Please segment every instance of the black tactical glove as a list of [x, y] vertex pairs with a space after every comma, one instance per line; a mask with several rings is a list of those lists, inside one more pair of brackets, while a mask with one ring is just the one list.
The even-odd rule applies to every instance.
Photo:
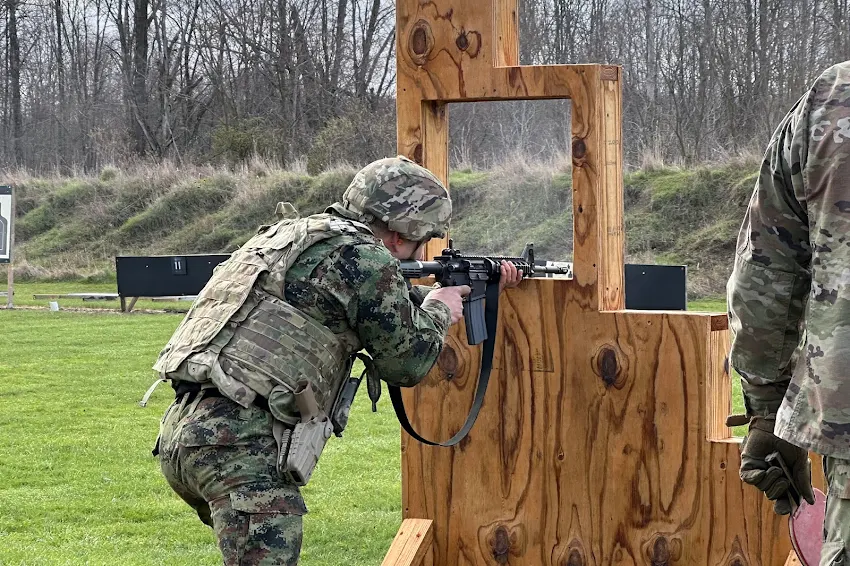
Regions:
[[[792, 504], [796, 507], [801, 497], [811, 504], [815, 502], [811, 479], [811, 470], [807, 451], [791, 444], [773, 434], [775, 420], [755, 416], [749, 423], [749, 432], [743, 443], [740, 476], [743, 481], [754, 486], [763, 491], [769, 500], [774, 501], [774, 511], [781, 516], [792, 513]], [[787, 466], [788, 475], [777, 463], [776, 453]]]

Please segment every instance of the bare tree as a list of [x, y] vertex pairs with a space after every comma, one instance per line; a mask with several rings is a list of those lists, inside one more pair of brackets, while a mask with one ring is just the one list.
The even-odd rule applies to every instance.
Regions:
[[7, 38], [7, 58], [9, 82], [7, 92], [10, 105], [12, 132], [13, 163], [20, 166], [24, 164], [23, 139], [23, 119], [21, 85], [21, 59], [20, 40], [18, 32], [18, 12], [20, 0], [6, 0], [5, 4], [7, 20], [6, 34]]

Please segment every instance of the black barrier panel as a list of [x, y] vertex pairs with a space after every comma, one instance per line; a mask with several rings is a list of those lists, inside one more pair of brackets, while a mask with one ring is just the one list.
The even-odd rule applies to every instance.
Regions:
[[[225, 254], [205, 255], [153, 256], [117, 256], [116, 263], [118, 294], [122, 297], [196, 296], [211, 277], [214, 267], [231, 256]], [[686, 266], [625, 264], [625, 301], [627, 310], [687, 310]]]
[[626, 309], [639, 310], [687, 310], [686, 266], [630, 264], [625, 264], [625, 303]]
[[229, 258], [229, 254], [215, 254], [211, 255], [147, 256], [116, 256], [116, 269], [118, 292], [120, 297], [151, 297], [197, 295], [212, 276], [213, 269], [220, 263]]

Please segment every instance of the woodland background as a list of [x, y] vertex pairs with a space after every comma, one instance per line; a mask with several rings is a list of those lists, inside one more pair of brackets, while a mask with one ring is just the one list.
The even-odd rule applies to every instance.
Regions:
[[[235, 163], [257, 155], [288, 169], [301, 160], [313, 174], [341, 161], [357, 164], [394, 152], [395, 13], [391, 0], [2, 0], [0, 27], [0, 165], [40, 172], [93, 172], [105, 166], [168, 159], [178, 164]], [[608, 63], [624, 66], [624, 149], [627, 168], [651, 162], [690, 164], [720, 160], [746, 151], [760, 153], [777, 121], [822, 69], [850, 55], [850, 7], [847, 0], [539, 0], [520, 2], [521, 64]], [[508, 156], [547, 158], [569, 151], [569, 125], [563, 104], [517, 103], [498, 105], [468, 104], [452, 109], [452, 164], [487, 168]]]

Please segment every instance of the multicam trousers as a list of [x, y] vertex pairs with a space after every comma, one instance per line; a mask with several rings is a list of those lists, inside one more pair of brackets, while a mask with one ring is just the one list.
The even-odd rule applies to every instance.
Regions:
[[191, 395], [185, 395], [169, 407], [162, 420], [159, 447], [161, 469], [169, 484], [178, 495], [196, 510], [201, 520], [214, 529], [225, 566], [297, 565], [302, 541], [302, 517], [306, 509], [298, 487], [285, 481], [278, 472], [278, 447], [272, 433], [273, 420], [271, 414], [259, 408], [244, 408], [226, 398], [215, 397], [192, 401], [188, 400]]
[[824, 526], [824, 544], [820, 562], [820, 566], [850, 566], [850, 461], [829, 456], [823, 456], [824, 472], [827, 479], [828, 490]]

